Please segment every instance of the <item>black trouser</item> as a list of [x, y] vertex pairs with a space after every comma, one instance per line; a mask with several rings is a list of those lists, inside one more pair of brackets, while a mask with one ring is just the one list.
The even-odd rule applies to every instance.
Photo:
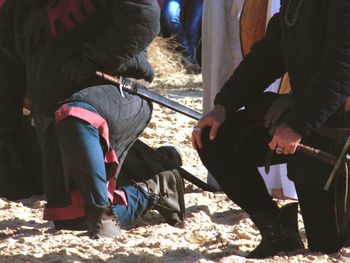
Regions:
[[[273, 98], [263, 98], [256, 101], [256, 105], [252, 108], [249, 107], [245, 110], [240, 111], [231, 116], [228, 116], [227, 120], [220, 128], [216, 139], [211, 142], [208, 138], [208, 130], [203, 130], [203, 148], [198, 151], [203, 163], [215, 178], [228, 197], [250, 215], [258, 213], [264, 213], [269, 215], [275, 219], [280, 209], [269, 194], [262, 178], [258, 171], [257, 166], [263, 166], [265, 162], [268, 144], [271, 139], [267, 129], [262, 125], [263, 121], [263, 117], [269, 105], [271, 105]], [[344, 233], [338, 233], [337, 228], [337, 222], [335, 218], [334, 192], [331, 188], [328, 192], [323, 190], [323, 184], [301, 184], [296, 181], [296, 188], [305, 225], [309, 246], [310, 249], [327, 253], [334, 252], [338, 250], [345, 242]], [[272, 162], [273, 164], [288, 162], [288, 156], [280, 155], [274, 155]]]
[[221, 127], [215, 140], [209, 141], [208, 130], [203, 130], [203, 149], [198, 151], [202, 161], [209, 171], [215, 178], [222, 189], [228, 196], [232, 200], [250, 215], [258, 213], [265, 213], [275, 217], [279, 211], [277, 204], [273, 201], [256, 166], [263, 166], [268, 148], [268, 143], [271, 138], [268, 133], [267, 129], [260, 125], [253, 127], [256, 123], [246, 111], [240, 111], [225, 122]]
[[323, 190], [323, 185], [317, 184], [309, 184], [295, 183], [302, 215], [304, 223], [309, 249], [313, 251], [319, 251], [325, 253], [332, 253], [336, 252], [348, 242], [350, 236], [348, 227], [342, 230], [337, 228], [337, 222], [335, 216], [335, 211], [334, 188], [327, 191]]

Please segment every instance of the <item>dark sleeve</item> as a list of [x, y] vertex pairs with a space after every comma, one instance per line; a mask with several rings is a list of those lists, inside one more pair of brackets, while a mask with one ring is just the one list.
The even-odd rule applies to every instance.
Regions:
[[246, 98], [262, 92], [272, 83], [286, 72], [281, 52], [280, 45], [281, 36], [280, 29], [279, 12], [270, 19], [266, 33], [264, 38], [253, 45], [252, 49], [244, 58], [231, 77], [224, 85], [216, 97], [214, 103], [223, 105], [226, 109], [226, 111], [231, 112], [236, 110], [243, 106]]
[[99, 69], [108, 71], [117, 69], [123, 63], [131, 59], [146, 48], [158, 34], [160, 27], [159, 23], [160, 17], [158, 3], [154, 0], [107, 0], [107, 13], [113, 21], [104, 34], [95, 41], [87, 44], [84, 51], [83, 56], [94, 64]]
[[350, 94], [350, 1], [344, 0], [338, 0], [336, 1], [331, 1], [329, 12], [326, 48], [322, 60], [321, 66], [312, 79], [303, 96], [297, 103], [287, 114], [284, 121], [295, 131], [303, 135], [307, 135], [312, 129], [316, 129], [323, 125], [332, 114], [345, 104], [345, 100]]
[[13, 10], [12, 1], [6, 1], [0, 9], [0, 137], [8, 136], [19, 130], [21, 127], [22, 113], [23, 100], [25, 89], [25, 78], [23, 62], [14, 54], [13, 31]]

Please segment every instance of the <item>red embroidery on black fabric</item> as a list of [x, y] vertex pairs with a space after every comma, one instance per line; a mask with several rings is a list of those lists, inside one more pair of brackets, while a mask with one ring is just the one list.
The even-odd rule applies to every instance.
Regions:
[[0, 9], [5, 2], [5, 0], [0, 0]]
[[61, 0], [57, 5], [48, 9], [48, 14], [50, 25], [50, 30], [53, 37], [57, 36], [56, 21], [61, 20], [66, 29], [71, 29], [75, 27], [75, 24], [68, 15], [73, 15], [76, 20], [81, 23], [86, 19], [79, 9], [81, 6], [85, 10], [88, 15], [90, 15], [96, 12], [96, 9], [92, 1], [93, 0]]

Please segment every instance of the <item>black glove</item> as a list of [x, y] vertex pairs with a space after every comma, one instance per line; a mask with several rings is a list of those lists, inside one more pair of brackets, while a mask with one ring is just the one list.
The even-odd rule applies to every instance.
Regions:
[[137, 79], [143, 79], [149, 82], [152, 82], [154, 78], [154, 71], [147, 59], [147, 52], [141, 52], [140, 54], [123, 64], [121, 65], [117, 71], [117, 74], [122, 76], [125, 77], [131, 77]]
[[65, 82], [71, 84], [77, 84], [81, 83], [95, 75], [96, 70], [93, 64], [85, 58], [81, 57], [77, 57], [70, 60], [64, 65], [63, 65], [62, 69], [63, 77]]

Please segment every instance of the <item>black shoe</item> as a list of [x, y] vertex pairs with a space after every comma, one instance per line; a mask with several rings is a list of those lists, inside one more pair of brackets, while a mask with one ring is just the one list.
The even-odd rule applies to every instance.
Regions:
[[304, 249], [304, 245], [299, 234], [298, 228], [297, 215], [297, 211], [298, 203], [293, 203], [282, 207], [278, 215], [277, 220], [273, 220], [269, 215], [263, 214], [257, 214], [250, 217], [260, 232], [262, 238], [261, 242], [254, 250], [250, 252], [247, 258], [252, 258], [261, 259], [274, 256], [281, 252], [292, 252], [300, 249]]

